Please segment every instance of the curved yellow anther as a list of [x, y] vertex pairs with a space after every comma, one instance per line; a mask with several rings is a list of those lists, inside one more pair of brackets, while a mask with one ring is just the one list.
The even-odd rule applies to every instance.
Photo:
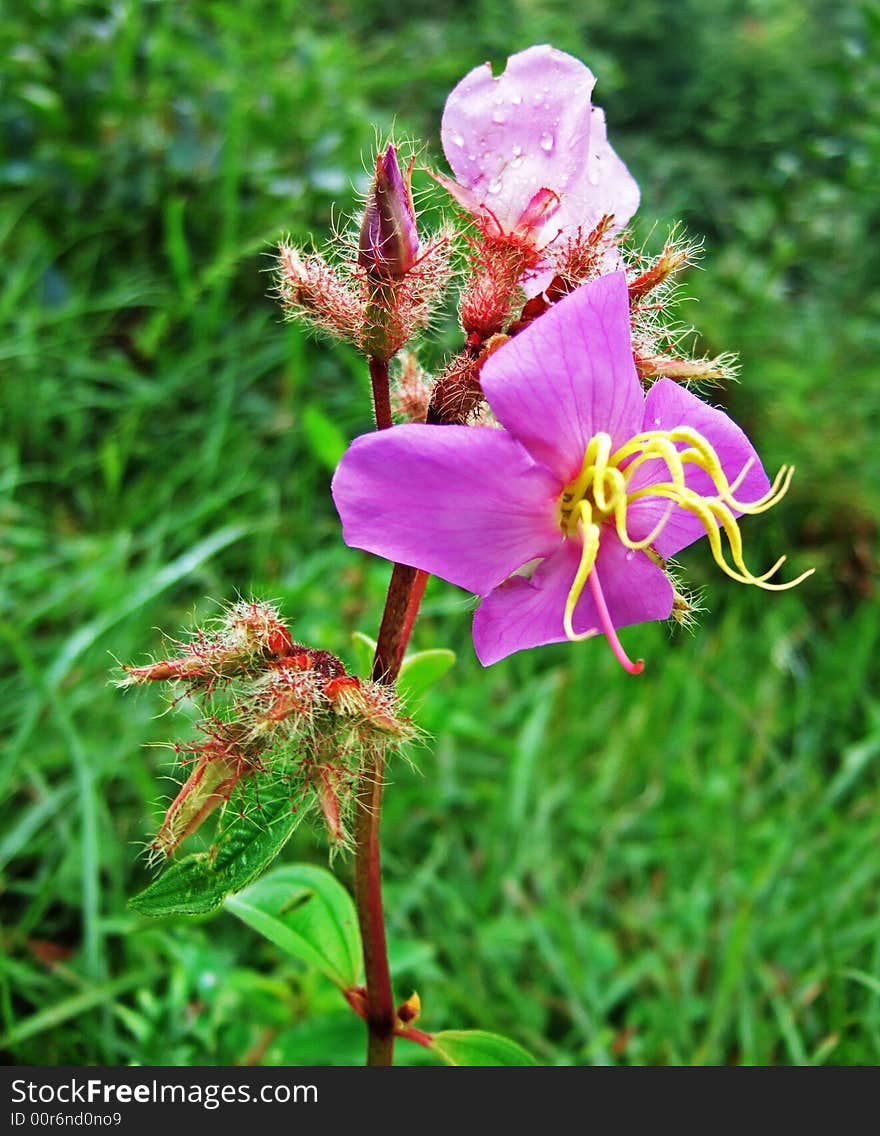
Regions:
[[[572, 623], [574, 609], [595, 563], [603, 523], [612, 521], [617, 537], [627, 549], [649, 552], [678, 506], [696, 517], [706, 532], [713, 558], [720, 568], [736, 581], [770, 590], [783, 590], [794, 587], [812, 573], [811, 569], [788, 583], [770, 582], [786, 559], [782, 557], [766, 572], [756, 576], [744, 563], [741, 533], [734, 514], [754, 515], [768, 510], [781, 500], [790, 486], [794, 467], [781, 466], [767, 492], [755, 501], [743, 502], [736, 497], [755, 461], [750, 457], [736, 477], [730, 482], [713, 445], [695, 429], [683, 426], [667, 431], [643, 431], [613, 452], [611, 436], [603, 431], [590, 438], [578, 476], [561, 493], [559, 504], [560, 525], [566, 537], [583, 541], [579, 566], [566, 605], [564, 622], [567, 637], [577, 639]], [[637, 539], [629, 535], [627, 524], [628, 505], [650, 497], [667, 499], [668, 507], [647, 536]], [[628, 490], [642, 466], [659, 460], [665, 467], [669, 478]], [[716, 494], [699, 494], [687, 484], [686, 465], [695, 466], [709, 477]], [[722, 545], [722, 532], [729, 546], [729, 561]]]
[[599, 547], [600, 529], [592, 520], [592, 509], [588, 501], [582, 500], [577, 507], [578, 517], [577, 525], [583, 541], [579, 565], [566, 601], [563, 623], [566, 636], [569, 640], [577, 641], [589, 638], [599, 633], [597, 627], [579, 634], [574, 631], [572, 620], [575, 608], [594, 566]]

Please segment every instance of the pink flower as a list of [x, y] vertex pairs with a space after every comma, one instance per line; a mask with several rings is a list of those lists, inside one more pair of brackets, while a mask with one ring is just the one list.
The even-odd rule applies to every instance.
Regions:
[[445, 154], [457, 180], [438, 178], [463, 208], [472, 213], [486, 230], [531, 237], [539, 247], [548, 245], [558, 234], [589, 233], [605, 214], [614, 214], [616, 228], [624, 226], [639, 206], [638, 186], [607, 141], [604, 112], [591, 104], [591, 93], [596, 81], [591, 71], [577, 59], [547, 45], [533, 46], [508, 58], [506, 70], [496, 78], [488, 63], [469, 72], [448, 96], [442, 120], [441, 137]]
[[737, 515], [766, 511], [786, 492], [792, 470], [781, 469], [772, 487], [747, 436], [727, 417], [669, 379], [661, 379], [644, 395], [633, 364], [627, 286], [623, 272], [597, 278], [563, 299], [487, 359], [480, 374], [485, 395], [503, 429], [461, 426], [404, 425], [356, 439], [341, 461], [332, 489], [348, 544], [429, 571], [484, 597], [475, 615], [473, 631], [477, 655], [485, 666], [525, 647], [605, 634], [621, 664], [637, 674], [642, 664], [630, 662], [618, 640], [617, 628], [670, 616], [675, 595], [664, 562], [703, 535], [708, 537], [715, 561], [732, 578], [769, 589], [793, 586], [767, 582], [782, 562], [757, 577], [744, 564]]

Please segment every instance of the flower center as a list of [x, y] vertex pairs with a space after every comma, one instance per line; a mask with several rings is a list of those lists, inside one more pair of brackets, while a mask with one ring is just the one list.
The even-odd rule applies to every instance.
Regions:
[[624, 473], [611, 461], [611, 437], [606, 433], [599, 433], [592, 438], [586, 450], [581, 470], [576, 478], [564, 488], [559, 500], [560, 526], [567, 537], [576, 537], [584, 522], [598, 524], [607, 519], [619, 508], [626, 509], [626, 479]]
[[[753, 502], [741, 502], [735, 496], [753, 462], [751, 458], [732, 483], [728, 480], [716, 451], [704, 436], [686, 426], [667, 431], [656, 430], [639, 433], [613, 453], [611, 436], [601, 431], [592, 437], [587, 447], [580, 472], [563, 490], [559, 499], [559, 524], [566, 538], [582, 541], [580, 562], [565, 606], [564, 625], [567, 638], [574, 640], [594, 636], [599, 629], [605, 634], [625, 668], [637, 674], [642, 665], [630, 663], [618, 642], [595, 569], [603, 524], [613, 524], [619, 541], [629, 550], [648, 552], [678, 506], [696, 516], [706, 531], [713, 557], [721, 569], [738, 582], [756, 585], [767, 590], [783, 590], [799, 584], [812, 570], [787, 583], [769, 582], [784, 562], [784, 555], [764, 574], [756, 577], [743, 562], [741, 535], [735, 514], [758, 514], [771, 508], [787, 493], [794, 467], [781, 467], [766, 495]], [[627, 529], [627, 506], [651, 496], [669, 503], [651, 532], [635, 540]], [[588, 582], [599, 614], [601, 627], [578, 635], [573, 628], [574, 609]], [[666, 475], [636, 489], [629, 488], [635, 474], [646, 462], [662, 461]], [[686, 467], [695, 466], [708, 476], [716, 492], [702, 495], [687, 485]], [[722, 532], [728, 543], [727, 556], [722, 541]]]

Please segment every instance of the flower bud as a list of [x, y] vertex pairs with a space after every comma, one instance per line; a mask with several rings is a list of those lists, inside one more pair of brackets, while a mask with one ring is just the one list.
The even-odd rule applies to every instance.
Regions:
[[418, 993], [414, 991], [410, 997], [397, 1008], [396, 1015], [401, 1026], [405, 1027], [415, 1022], [421, 1014], [421, 1002]]
[[342, 803], [340, 791], [340, 780], [338, 772], [331, 767], [326, 765], [313, 767], [310, 776], [324, 822], [331, 847], [335, 848], [346, 843], [348, 836], [348, 832], [342, 816]]
[[358, 262], [371, 278], [378, 280], [396, 280], [404, 276], [413, 266], [419, 254], [419, 242], [410, 181], [412, 169], [412, 162], [405, 175], [401, 173], [394, 144], [389, 144], [384, 153], [378, 156], [374, 180], [369, 192], [359, 238]]
[[198, 829], [207, 817], [228, 800], [235, 787], [243, 778], [254, 772], [255, 767], [235, 744], [226, 735], [235, 732], [228, 726], [226, 730], [220, 729], [205, 742], [191, 748], [196, 757], [195, 767], [167, 811], [162, 824], [152, 844], [152, 853], [158, 857], [169, 857], [184, 840]]
[[396, 697], [380, 684], [363, 682], [355, 676], [343, 675], [332, 679], [324, 687], [323, 693], [337, 718], [350, 721], [361, 726], [371, 733], [400, 741], [411, 738], [415, 731], [410, 720], [399, 715]]

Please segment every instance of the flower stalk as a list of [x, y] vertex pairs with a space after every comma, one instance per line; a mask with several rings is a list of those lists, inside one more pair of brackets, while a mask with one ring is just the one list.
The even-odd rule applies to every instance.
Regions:
[[[365, 1017], [368, 1032], [367, 1065], [392, 1065], [396, 1016], [388, 959], [382, 896], [380, 830], [384, 769], [384, 749], [375, 746], [370, 752], [361, 773], [356, 802], [355, 834], [355, 899], [363, 948], [365, 983]], [[372, 670], [375, 681], [391, 686], [395, 685], [428, 578], [427, 572], [396, 563], [393, 568], [379, 632]], [[388, 364], [385, 360], [371, 356], [369, 366], [377, 430], [384, 430], [392, 426]]]

